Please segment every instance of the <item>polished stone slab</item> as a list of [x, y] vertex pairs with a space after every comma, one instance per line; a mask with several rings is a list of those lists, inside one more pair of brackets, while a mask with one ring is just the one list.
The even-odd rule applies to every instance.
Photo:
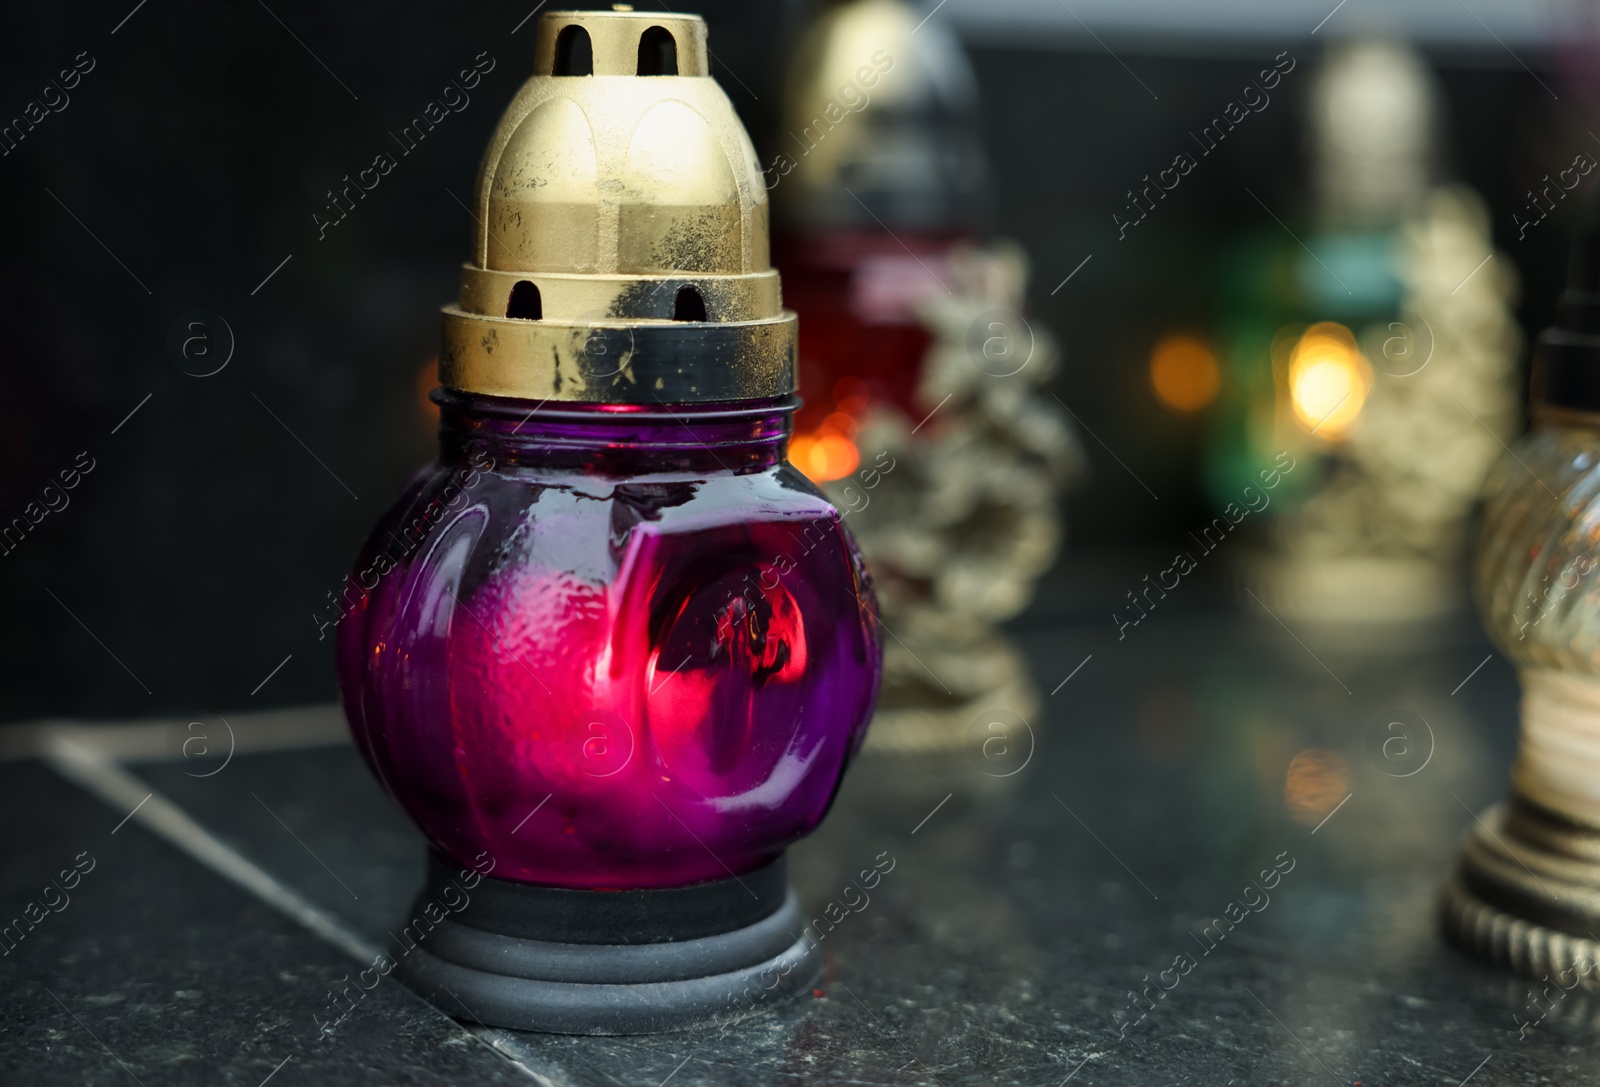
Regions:
[[[999, 758], [977, 746], [918, 761], [867, 755], [854, 767], [823, 829], [791, 851], [791, 875], [812, 918], [835, 918], [824, 940], [825, 981], [799, 1001], [678, 1034], [606, 1040], [484, 1030], [481, 1036], [553, 1084], [970, 1084], [975, 1085], [1320, 1084], [1597, 1084], [1600, 1004], [1578, 993], [1529, 1005], [1529, 984], [1445, 947], [1436, 922], [1437, 895], [1472, 813], [1501, 796], [1515, 737], [1516, 691], [1511, 671], [1466, 624], [1426, 641], [1343, 641], [1243, 618], [1175, 616], [1116, 637], [1115, 629], [1037, 629], [1022, 636], [1044, 691], [1083, 665]], [[422, 843], [348, 747], [238, 755], [218, 774], [206, 760], [136, 763], [132, 770], [231, 846], [378, 944], [403, 918], [422, 873]], [[162, 901], [170, 932], [208, 973], [255, 953], [265, 929], [306, 956], [316, 944], [259, 907], [247, 932], [209, 897], [189, 899], [113, 867], [106, 872], [140, 917]], [[205, 997], [196, 1016], [217, 1002], [231, 1040], [260, 1006], [284, 999], [267, 977], [261, 990]], [[121, 957], [104, 956], [84, 966], [96, 992], [133, 1001], [143, 982]], [[330, 950], [315, 969], [290, 956], [284, 972], [319, 978], [349, 968]], [[245, 910], [249, 903], [198, 870], [189, 877]], [[317, 1082], [359, 1082], [365, 1065], [354, 1061]], [[417, 1014], [408, 996], [386, 981], [376, 992]], [[859, 890], [862, 868], [889, 868], [870, 891]], [[1412, 747], [1392, 743], [1391, 720], [1408, 725]], [[177, 1045], [152, 1025], [146, 1046]]]
[[529, 1083], [525, 1072], [397, 984], [381, 984], [330, 1011], [329, 992], [348, 986], [352, 960], [201, 865], [33, 760], [0, 766], [0, 796], [4, 804], [5, 863], [0, 869], [1, 923], [9, 935], [0, 949], [0, 1082], [19, 1085], [160, 1084], [297, 1084], [396, 1083]]

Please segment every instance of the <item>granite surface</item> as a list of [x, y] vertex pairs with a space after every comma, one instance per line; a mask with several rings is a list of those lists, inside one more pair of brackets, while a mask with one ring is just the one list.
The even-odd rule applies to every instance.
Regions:
[[[290, 1083], [809, 1084], [1137, 1085], [1156, 1084], [1599, 1084], [1600, 1003], [1577, 993], [1530, 1011], [1529, 984], [1445, 947], [1437, 929], [1437, 898], [1463, 828], [1502, 794], [1517, 721], [1515, 676], [1466, 620], [1433, 636], [1338, 641], [1245, 616], [1176, 615], [1117, 636], [1113, 628], [1023, 632], [1047, 710], [1004, 743], [984, 745], [983, 721], [970, 745], [939, 758], [862, 757], [820, 832], [791, 851], [791, 876], [811, 912], [839, 899], [851, 875], [886, 853], [894, 868], [825, 938], [826, 980], [802, 1000], [700, 1030], [638, 1038], [573, 1038], [461, 1027], [386, 978], [340, 1023], [324, 1031], [328, 990], [357, 960], [151, 833], [91, 796], [36, 760], [0, 766], [7, 846], [0, 898], [9, 919], [83, 850], [97, 862], [62, 907], [0, 960], [0, 1075], [5, 1083]], [[347, 746], [132, 763], [137, 777], [233, 849], [377, 946], [403, 917], [421, 877], [421, 842]]]

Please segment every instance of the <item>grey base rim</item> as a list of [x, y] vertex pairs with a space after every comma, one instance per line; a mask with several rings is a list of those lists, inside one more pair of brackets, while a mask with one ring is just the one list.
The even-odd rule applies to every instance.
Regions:
[[672, 1032], [720, 1022], [731, 1023], [762, 1011], [812, 987], [822, 974], [822, 956], [815, 942], [806, 938], [796, 896], [791, 889], [783, 908], [769, 918], [725, 935], [647, 945], [558, 944], [465, 929], [435, 933], [400, 959], [397, 973], [404, 983], [447, 1015], [493, 1027], [573, 1035], [621, 1035]]

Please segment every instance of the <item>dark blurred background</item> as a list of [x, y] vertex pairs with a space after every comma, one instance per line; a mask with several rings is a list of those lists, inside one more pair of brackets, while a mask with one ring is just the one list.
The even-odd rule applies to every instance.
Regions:
[[[9, 386], [0, 413], [0, 524], [15, 517], [84, 452], [95, 467], [0, 564], [0, 719], [203, 712], [333, 699], [332, 639], [320, 640], [316, 619], [373, 522], [434, 448], [427, 379], [439, 333], [438, 306], [454, 297], [472, 223], [464, 205], [487, 134], [530, 67], [532, 5], [320, 5], [297, 0], [208, 4], [15, 5], [0, 16], [0, 123], [21, 111], [61, 69], [93, 67], [0, 162], [4, 230], [0, 299]], [[1102, 622], [1124, 580], [1101, 575], [1176, 536], [1205, 509], [1194, 473], [1201, 424], [1164, 412], [1150, 392], [1145, 359], [1162, 333], [1206, 324], [1218, 247], [1267, 220], [1246, 187], [1287, 218], [1306, 201], [1300, 100], [1310, 80], [1292, 79], [1125, 242], [1110, 224], [1128, 188], [1188, 145], [1188, 135], [1279, 51], [1313, 64], [1325, 41], [1383, 13], [1384, 5], [1352, 0], [1313, 36], [1332, 2], [1270, 4], [1059, 3], [1055, 0], [948, 0], [932, 13], [962, 35], [977, 73], [996, 188], [995, 231], [1019, 240], [1034, 265], [1028, 313], [1060, 339], [1065, 363], [1053, 389], [1099, 438], [1083, 438], [1092, 475], [1068, 500], [1069, 545], [1022, 623]], [[1447, 169], [1488, 199], [1498, 248], [1516, 264], [1523, 287], [1518, 317], [1529, 335], [1551, 320], [1574, 202], [1520, 242], [1510, 219], [1529, 189], [1596, 138], [1583, 9], [1483, 2], [1415, 5], [1404, 15], [1445, 91]], [[780, 67], [801, 5], [767, 0], [703, 0], [718, 77], [770, 161]], [[168, 330], [193, 309], [221, 315], [237, 341], [231, 362], [215, 377], [189, 377], [169, 360]], [[392, 137], [463, 68], [495, 62], [465, 106], [402, 158]], [[313, 222], [339, 187], [383, 150], [400, 162], [324, 239]], [[1153, 502], [1105, 448], [1162, 497]], [[1051, 292], [1090, 253], [1066, 289]]]

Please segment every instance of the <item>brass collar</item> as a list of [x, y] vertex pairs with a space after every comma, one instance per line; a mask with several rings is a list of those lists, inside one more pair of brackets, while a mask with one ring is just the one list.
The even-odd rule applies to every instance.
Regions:
[[795, 391], [796, 320], [782, 308], [778, 278], [769, 261], [767, 193], [753, 147], [724, 92], [709, 75], [705, 24], [698, 16], [619, 12], [548, 12], [538, 21], [534, 74], [515, 95], [492, 137], [479, 174], [472, 210], [477, 223], [473, 261], [464, 266], [459, 304], [445, 307], [440, 381], [458, 391], [544, 400], [614, 403], [677, 403], [781, 396]]

